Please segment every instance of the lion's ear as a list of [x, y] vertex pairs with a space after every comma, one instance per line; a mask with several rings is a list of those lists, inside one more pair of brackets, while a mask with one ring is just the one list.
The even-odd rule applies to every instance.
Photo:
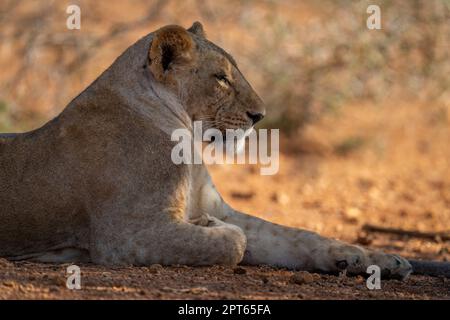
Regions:
[[206, 34], [204, 30], [203, 26], [200, 22], [196, 21], [197, 22], [194, 22], [190, 28], [186, 30], [196, 35], [201, 37], [206, 38]]
[[190, 64], [194, 59], [194, 43], [190, 35], [187, 30], [179, 26], [174, 25], [170, 25], [157, 30], [151, 44], [149, 52], [150, 68], [154, 76], [159, 80], [163, 80], [167, 73], [178, 68], [182, 68]]

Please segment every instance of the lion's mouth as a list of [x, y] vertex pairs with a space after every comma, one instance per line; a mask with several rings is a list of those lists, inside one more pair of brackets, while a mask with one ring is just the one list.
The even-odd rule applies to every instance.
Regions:
[[[242, 128], [234, 129], [215, 129], [215, 133], [213, 134], [209, 134], [203, 135], [203, 141], [209, 143], [220, 143], [225, 144], [229, 141], [239, 140], [244, 139], [248, 136], [253, 128], [254, 127], [251, 127], [247, 129], [240, 129]], [[241, 132], [237, 135], [232, 132], [236, 130], [240, 130]], [[227, 138], [228, 133], [231, 136]]]

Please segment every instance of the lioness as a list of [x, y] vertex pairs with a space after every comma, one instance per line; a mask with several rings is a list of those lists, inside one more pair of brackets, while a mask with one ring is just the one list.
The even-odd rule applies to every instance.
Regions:
[[202, 25], [196, 21], [189, 29], [174, 25], [166, 26], [146, 36], [127, 49], [103, 74], [69, 104], [60, 115], [37, 130], [20, 134], [0, 135], [0, 256], [15, 260], [26, 259], [44, 262], [88, 261], [109, 266], [118, 265], [180, 264], [193, 265], [233, 264], [267, 265], [328, 272], [348, 271], [353, 274], [364, 273], [369, 265], [378, 265], [384, 275], [405, 278], [412, 270], [407, 260], [398, 256], [370, 250], [322, 237], [315, 233], [279, 225], [236, 211], [226, 204], [215, 189], [204, 165], [176, 165], [171, 160], [171, 151], [175, 144], [171, 139], [171, 133], [178, 128], [191, 128], [194, 120], [202, 120], [211, 128], [222, 130], [239, 128], [247, 130], [263, 117], [265, 112], [262, 102], [241, 73], [232, 57], [222, 49], [206, 39]]

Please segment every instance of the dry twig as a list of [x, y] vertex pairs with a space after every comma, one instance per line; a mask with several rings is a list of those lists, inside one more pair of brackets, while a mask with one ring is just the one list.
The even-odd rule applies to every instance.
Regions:
[[365, 224], [362, 229], [367, 232], [375, 232], [388, 234], [392, 234], [411, 237], [426, 239], [435, 240], [450, 241], [450, 232], [422, 232], [415, 230], [406, 230], [395, 228], [383, 227], [369, 224]]

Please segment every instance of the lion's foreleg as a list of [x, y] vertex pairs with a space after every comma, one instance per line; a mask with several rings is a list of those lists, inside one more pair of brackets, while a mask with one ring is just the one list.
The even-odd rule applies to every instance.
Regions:
[[244, 256], [243, 263], [247, 264], [256, 265], [264, 264], [306, 270], [311, 270], [316, 268], [319, 262], [320, 257], [315, 255], [320, 255], [319, 251], [323, 248], [330, 245], [331, 241], [319, 236], [315, 233], [279, 225], [236, 211], [226, 205], [226, 213], [222, 219], [224, 221], [239, 226], [245, 232], [247, 239], [247, 248]]
[[368, 266], [373, 265], [379, 266], [383, 275], [394, 277], [403, 278], [409, 275], [411, 271], [411, 267], [407, 260], [398, 256], [370, 250], [364, 248], [321, 236], [313, 232], [279, 225], [236, 211], [224, 203], [221, 220], [239, 226], [247, 236], [247, 246], [243, 261], [244, 264], [258, 265], [263, 264], [305, 270], [314, 270], [328, 272], [338, 272], [346, 269], [349, 273], [358, 274], [365, 273]]
[[262, 264], [304, 270], [314, 270], [326, 272], [338, 272], [346, 269], [349, 273], [359, 274], [366, 273], [368, 267], [372, 265], [379, 265], [382, 275], [403, 278], [411, 274], [411, 266], [407, 260], [398, 256], [377, 251], [370, 250], [357, 246], [344, 243], [340, 241], [324, 237], [312, 232], [290, 227], [283, 226], [252, 216], [236, 211], [226, 204], [220, 196], [209, 179], [205, 183], [203, 184], [199, 193], [200, 197], [198, 212], [213, 216], [229, 224], [234, 224], [242, 229], [247, 239], [247, 245], [242, 263], [253, 265], [258, 265]]

